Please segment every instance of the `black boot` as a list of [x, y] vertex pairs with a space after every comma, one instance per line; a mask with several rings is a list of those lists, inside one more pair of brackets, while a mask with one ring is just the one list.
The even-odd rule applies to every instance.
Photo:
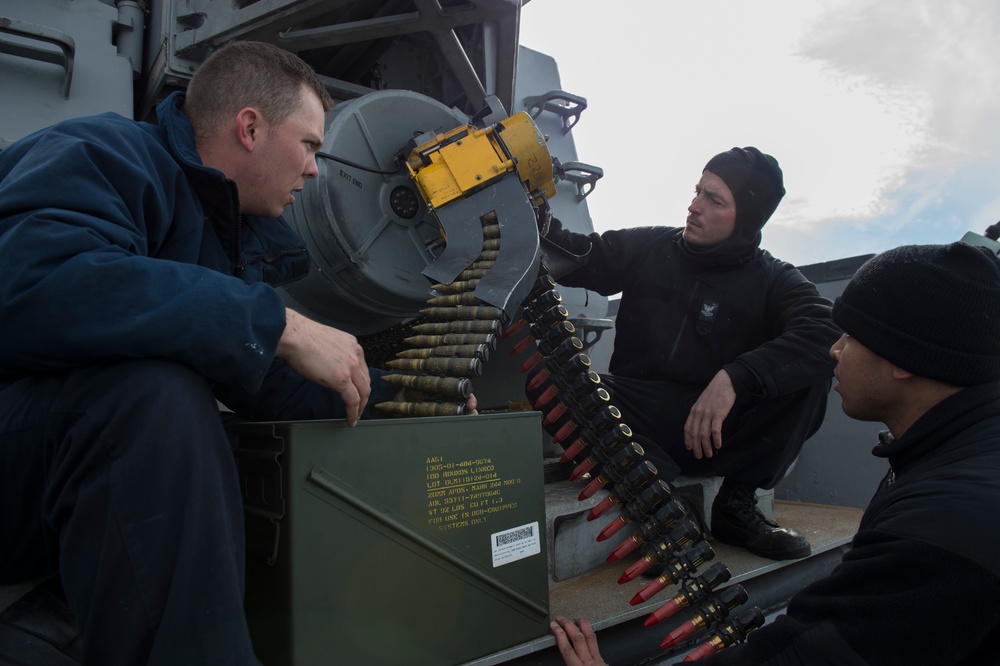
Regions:
[[727, 544], [742, 547], [759, 556], [777, 560], [797, 559], [811, 555], [811, 547], [805, 537], [795, 529], [781, 527], [776, 523], [765, 518], [757, 506], [756, 488], [752, 486], [724, 483], [713, 503], [711, 526], [712, 535], [717, 541]]

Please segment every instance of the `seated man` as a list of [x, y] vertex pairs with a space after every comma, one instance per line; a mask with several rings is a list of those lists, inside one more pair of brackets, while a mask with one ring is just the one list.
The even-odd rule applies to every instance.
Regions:
[[[956, 242], [950, 245], [906, 246], [883, 253], [861, 267], [834, 306], [833, 317], [844, 333], [831, 349], [843, 411], [854, 419], [883, 422], [889, 430], [881, 432], [872, 454], [887, 459], [890, 468], [870, 502], [844, 561], [826, 578], [809, 585], [792, 597], [785, 614], [749, 635], [745, 643], [730, 647], [699, 662], [710, 666], [932, 664], [937, 666], [995, 664], [1000, 633], [1000, 535], [991, 520], [1000, 501], [1000, 288], [1000, 260], [986, 249]], [[558, 618], [551, 627], [567, 665], [603, 665], [590, 624]]]
[[0, 262], [6, 270], [0, 295], [0, 585], [57, 574], [80, 633], [81, 661], [90, 664], [257, 664], [243, 611], [244, 553], [242, 498], [230, 441], [220, 419], [217, 399], [246, 420], [345, 418], [353, 426], [375, 402], [392, 400], [397, 391], [367, 366], [356, 338], [287, 309], [274, 286], [302, 277], [309, 268], [305, 242], [278, 216], [318, 171], [316, 161], [331, 100], [317, 74], [297, 56], [269, 44], [239, 41], [216, 51], [196, 72], [186, 94], [174, 93], [159, 106], [156, 126], [112, 114], [69, 120], [15, 142], [0, 152]]
[[724, 481], [712, 508], [711, 531], [715, 539], [775, 560], [809, 556], [810, 544], [801, 534], [764, 518], [756, 504], [756, 489], [771, 489], [786, 473], [807, 438], [817, 430], [825, 413], [833, 364], [826, 351], [839, 334], [830, 317], [830, 304], [797, 269], [760, 249], [761, 230], [784, 196], [783, 177], [776, 159], [753, 148], [734, 148], [712, 158], [701, 173], [684, 227], [643, 227], [583, 235], [567, 231], [554, 219], [546, 238], [580, 259], [584, 265], [555, 279], [562, 285], [587, 288], [604, 295], [621, 293], [610, 373], [604, 380], [614, 392], [613, 402], [667, 482], [679, 474], [723, 476]]

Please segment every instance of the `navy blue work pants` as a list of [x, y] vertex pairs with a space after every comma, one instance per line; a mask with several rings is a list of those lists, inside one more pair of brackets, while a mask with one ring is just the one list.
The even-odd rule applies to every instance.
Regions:
[[243, 609], [244, 549], [242, 504], [233, 452], [207, 381], [185, 365], [159, 360], [137, 360], [85, 366], [63, 374], [28, 378], [0, 391], [0, 584], [57, 573], [81, 631], [85, 665], [259, 664], [253, 654]]

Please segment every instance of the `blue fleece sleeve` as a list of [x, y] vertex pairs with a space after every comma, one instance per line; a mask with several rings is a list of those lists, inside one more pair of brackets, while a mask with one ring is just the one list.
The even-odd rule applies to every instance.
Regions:
[[266, 284], [250, 285], [237, 278], [197, 265], [205, 219], [188, 219], [201, 210], [180, 167], [153, 153], [157, 147], [134, 132], [128, 137], [105, 136], [99, 141], [86, 139], [86, 123], [72, 133], [52, 131], [22, 149], [17, 143], [0, 153], [0, 263], [6, 272], [0, 286], [0, 373], [9, 378], [29, 373], [55, 372], [91, 362], [135, 358], [162, 357], [188, 364], [213, 381], [231, 383], [251, 392], [257, 389], [268, 371], [285, 323], [285, 309], [279, 295]]
[[[276, 359], [270, 372], [259, 390], [253, 393], [247, 393], [223, 384], [215, 386], [215, 393], [218, 400], [243, 418], [250, 421], [267, 421], [337, 419], [346, 418], [346, 409], [343, 401], [337, 393], [305, 379], [296, 373], [281, 359]], [[371, 418], [371, 407], [381, 402], [391, 401], [399, 389], [381, 379], [386, 371], [369, 368], [371, 383], [371, 393], [366, 406], [362, 411], [362, 418]]]

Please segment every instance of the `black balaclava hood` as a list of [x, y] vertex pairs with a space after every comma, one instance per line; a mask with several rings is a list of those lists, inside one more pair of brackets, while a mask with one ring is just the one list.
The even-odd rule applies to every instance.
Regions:
[[761, 229], [774, 212], [785, 193], [782, 172], [775, 158], [753, 147], [734, 148], [713, 157], [704, 168], [723, 180], [734, 196], [736, 212], [734, 233], [723, 242], [709, 246], [694, 246], [681, 239], [680, 246], [687, 257], [699, 268], [731, 268], [743, 264], [757, 256], [761, 239]]

